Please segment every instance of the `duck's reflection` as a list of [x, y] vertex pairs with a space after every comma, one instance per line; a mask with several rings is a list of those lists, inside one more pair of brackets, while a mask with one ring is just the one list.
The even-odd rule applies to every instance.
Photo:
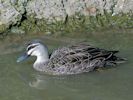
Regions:
[[32, 87], [39, 89], [43, 89], [47, 88], [47, 84], [48, 85], [46, 81], [43, 80], [38, 77], [35, 77], [35, 80], [29, 82], [29, 86]]
[[86, 75], [86, 74], [79, 75], [75, 75], [69, 76], [71, 75], [67, 76], [53, 76], [41, 74], [33, 74], [31, 79], [28, 84], [29, 84], [30, 87], [38, 89], [48, 89], [50, 90], [55, 89], [53, 90], [63, 89], [71, 91], [76, 91], [80, 90], [81, 92], [81, 89], [85, 89], [87, 87], [85, 87], [86, 85], [84, 84], [87, 84], [84, 79], [85, 79]]
[[31, 88], [35, 89], [42, 90], [49, 92], [56, 93], [57, 89], [59, 94], [59, 92], [64, 92], [64, 93], [68, 92], [69, 94], [69, 92], [76, 93], [87, 92], [88, 90], [96, 88], [96, 83], [97, 85], [100, 79], [101, 78], [97, 76], [98, 73], [93, 72], [91, 73], [87, 73], [75, 75], [58, 76], [49, 75], [42, 73], [34, 71], [29, 70], [28, 72], [26, 68], [24, 71], [24, 69], [19, 72], [18, 71], [19, 77], [20, 78], [22, 79], [25, 84], [26, 85], [27, 85]]

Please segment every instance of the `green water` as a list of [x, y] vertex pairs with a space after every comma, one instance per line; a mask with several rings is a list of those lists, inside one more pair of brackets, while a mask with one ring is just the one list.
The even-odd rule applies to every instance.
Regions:
[[[119, 65], [115, 68], [105, 69], [101, 71], [94, 71], [94, 72], [77, 75], [67, 76], [53, 76], [45, 75], [41, 73], [37, 72], [32, 68], [32, 64], [34, 60], [34, 58], [22, 63], [16, 63], [17, 56], [18, 57], [21, 53], [22, 52], [17, 52], [5, 54], [1, 54], [0, 57], [0, 100], [132, 100], [133, 98], [133, 52], [132, 54], [133, 48], [133, 36], [132, 34], [128, 34], [124, 33], [126, 34], [107, 34], [97, 36], [93, 35], [90, 38], [89, 36], [85, 37], [85, 41], [86, 40], [91, 44], [104, 48], [120, 50], [121, 51], [119, 55], [128, 59], [128, 61], [124, 64]], [[45, 43], [48, 44], [51, 49], [63, 44], [60, 40], [56, 41], [47, 39], [45, 39]]]

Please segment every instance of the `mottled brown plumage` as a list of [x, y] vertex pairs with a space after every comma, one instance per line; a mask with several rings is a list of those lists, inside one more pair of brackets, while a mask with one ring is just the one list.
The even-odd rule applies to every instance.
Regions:
[[51, 68], [52, 72], [54, 72], [54, 74], [76, 74], [80, 73], [93, 71], [95, 69], [101, 67], [112, 66], [116, 65], [117, 61], [121, 61], [125, 60], [118, 57], [117, 58], [114, 54], [118, 52], [119, 51], [108, 51], [106, 50], [93, 47], [85, 43], [79, 43], [81, 44], [76, 44], [71, 46], [59, 48], [52, 53], [49, 62], [47, 64], [48, 67]]

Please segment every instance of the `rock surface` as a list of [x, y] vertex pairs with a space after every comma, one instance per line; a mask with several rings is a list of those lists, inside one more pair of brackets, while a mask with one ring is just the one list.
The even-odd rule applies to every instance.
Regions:
[[[23, 19], [24, 16], [32, 16], [33, 18], [40, 19], [47, 19], [48, 21], [52, 21], [56, 19], [57, 21], [60, 20], [66, 20], [64, 19], [68, 16], [71, 16], [77, 13], [79, 13], [86, 16], [91, 15], [96, 15], [97, 13], [104, 14], [104, 11], [111, 12], [113, 16], [122, 12], [124, 13], [133, 12], [133, 0], [0, 0], [0, 28], [2, 27], [0, 30], [0, 33], [4, 31], [10, 26], [18, 24], [20, 24]], [[7, 27], [3, 28], [5, 26]]]

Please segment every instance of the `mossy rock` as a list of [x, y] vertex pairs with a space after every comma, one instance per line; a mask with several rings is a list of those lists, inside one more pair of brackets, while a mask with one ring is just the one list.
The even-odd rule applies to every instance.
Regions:
[[12, 27], [11, 29], [11, 33], [18, 34], [22, 34], [20, 35], [25, 34], [25, 31], [17, 27]]
[[4, 34], [8, 29], [10, 27], [3, 24], [1, 24], [0, 27], [0, 33], [1, 35]]
[[[24, 33], [23, 31], [25, 31], [27, 33], [33, 33], [42, 32], [48, 34], [55, 34], [53, 33], [60, 34], [77, 33], [84, 33], [100, 31], [105, 31], [111, 29], [131, 29], [133, 26], [133, 14], [120, 14], [113, 16], [112, 17], [112, 13], [108, 13], [106, 12], [102, 15], [103, 14], [98, 14], [95, 16], [85, 16], [80, 14], [76, 14], [72, 16], [67, 17], [65, 21], [64, 20], [60, 20], [60, 21], [55, 20], [52, 22], [48, 22], [48, 20], [44, 19], [40, 19], [34, 18], [34, 14], [33, 16], [26, 16], [24, 20], [17, 26], [14, 26], [19, 28], [17, 29], [15, 27], [15, 31], [17, 31], [17, 33]], [[20, 30], [19, 30], [18, 29], [24, 30], [21, 32]], [[13, 33], [14, 33], [14, 29], [13, 28]]]

